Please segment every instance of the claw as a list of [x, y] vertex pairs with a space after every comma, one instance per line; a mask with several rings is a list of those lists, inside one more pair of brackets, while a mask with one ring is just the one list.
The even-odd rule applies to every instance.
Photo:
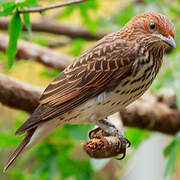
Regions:
[[90, 131], [89, 131], [88, 135], [90, 139], [96, 138], [100, 138], [104, 136], [110, 136], [100, 128], [99, 127], [95, 127], [95, 128]]
[[92, 136], [93, 130], [92, 130], [88, 132], [88, 135], [89, 139], [92, 139]]
[[127, 149], [128, 148], [131, 146], [131, 142], [127, 139], [126, 138], [127, 142], [126, 141], [127, 145]]
[[122, 157], [118, 158], [115, 159], [120, 160], [121, 160], [125, 158], [126, 154], [126, 152], [124, 152]]
[[97, 131], [98, 130], [94, 129], [90, 131], [89, 130], [88, 137], [89, 135], [89, 139], [93, 139], [97, 132]]
[[122, 146], [121, 145], [122, 155], [123, 153], [122, 157], [118, 158], [117, 159], [117, 160], [121, 160], [125, 158], [126, 154], [126, 148], [130, 147], [131, 145], [130, 141], [127, 139], [123, 137], [118, 138], [121, 140]]
[[116, 126], [107, 121], [107, 119], [102, 119], [104, 120], [94, 120], [94, 122], [98, 127], [94, 129], [89, 132], [89, 137], [90, 139], [97, 138], [101, 138], [105, 136], [107, 137], [108, 136], [114, 136], [118, 138], [121, 142], [121, 149], [118, 149], [121, 151], [122, 155], [122, 157], [118, 159], [120, 160], [123, 159], [126, 155], [126, 149], [131, 146], [131, 144], [129, 140], [125, 138], [122, 134], [116, 127]]
[[131, 145], [131, 142], [127, 139], [123, 137], [120, 138], [120, 139], [122, 142], [122, 144], [125, 144], [126, 147], [126, 144], [128, 149]]

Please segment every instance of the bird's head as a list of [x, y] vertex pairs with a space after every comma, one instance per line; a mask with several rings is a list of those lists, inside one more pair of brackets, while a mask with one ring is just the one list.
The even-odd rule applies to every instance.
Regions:
[[133, 19], [126, 24], [125, 28], [130, 29], [131, 38], [137, 41], [138, 42], [147, 44], [149, 46], [153, 45], [153, 47], [159, 46], [165, 48], [176, 48], [176, 44], [174, 39], [175, 33], [175, 29], [173, 23], [165, 16], [161, 14], [157, 13], [154, 13], [150, 12], [152, 13], [146, 13], [135, 16]]

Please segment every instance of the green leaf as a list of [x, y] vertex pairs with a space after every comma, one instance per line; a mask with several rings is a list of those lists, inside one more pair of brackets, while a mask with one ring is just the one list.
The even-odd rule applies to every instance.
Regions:
[[136, 13], [135, 14], [134, 6], [132, 5], [128, 5], [127, 7], [123, 9], [120, 13], [116, 14], [113, 19], [115, 19], [115, 22], [119, 24], [121, 27], [125, 25]]
[[14, 168], [12, 168], [8, 175], [9, 177], [9, 179], [16, 179], [21, 180], [25, 180], [29, 179], [25, 176], [28, 176], [24, 173], [21, 173], [23, 172], [19, 170], [19, 167], [18, 169]]
[[69, 7], [65, 7], [67, 8], [62, 12], [58, 18], [58, 19], [62, 19], [67, 17], [73, 12], [74, 8], [73, 6], [67, 6]]
[[80, 11], [82, 18], [83, 21], [82, 21], [84, 25], [86, 25], [92, 32], [96, 33], [96, 27], [97, 29], [96, 25], [96, 21], [95, 23], [93, 20], [92, 21], [88, 13], [87, 9], [81, 8], [80, 7]]
[[89, 11], [92, 10], [96, 10], [98, 8], [98, 4], [96, 0], [92, 0], [94, 1], [88, 1], [78, 4], [76, 4], [69, 6], [68, 5], [61, 15], [60, 14], [59, 18], [64, 18], [70, 15], [74, 10], [79, 9], [80, 11], [81, 16], [83, 24], [87, 26], [91, 31], [95, 33], [97, 29], [97, 25], [96, 21], [95, 21], [90, 18]]
[[168, 157], [168, 156], [171, 152], [175, 146], [176, 145], [176, 141], [174, 139], [164, 150], [164, 156], [167, 157]]
[[97, 25], [95, 21], [90, 18], [89, 11], [91, 10], [95, 10], [93, 11], [97, 10], [98, 6], [98, 4], [96, 0], [92, 0], [94, 1], [87, 1], [78, 5], [78, 6], [80, 9], [81, 16], [82, 18], [83, 24], [87, 26], [92, 32], [96, 33], [97, 27]]
[[7, 16], [12, 13], [12, 12], [15, 8], [16, 6], [15, 2], [7, 2], [3, 4], [2, 3], [2, 8], [3, 10], [1, 12], [1, 16]]
[[158, 76], [153, 83], [151, 87], [152, 90], [156, 91], [163, 87], [172, 87], [172, 85], [174, 81], [173, 72], [172, 74], [172, 69], [170, 68], [166, 68], [166, 71], [162, 72], [159, 73]]
[[64, 127], [66, 130], [70, 138], [78, 140], [87, 140], [88, 136], [87, 135], [90, 128], [92, 127], [91, 124], [87, 124], [89, 125], [65, 125]]
[[180, 156], [180, 131], [175, 137], [172, 142], [168, 145], [164, 151], [164, 155], [169, 157], [168, 158], [167, 164], [165, 170], [164, 177], [167, 178], [174, 173], [175, 169], [176, 159], [177, 161], [179, 154]]
[[24, 9], [26, 7], [36, 7], [40, 5], [37, 3], [37, 0], [25, 0], [23, 1], [17, 1], [17, 5], [20, 9]]
[[18, 12], [19, 11], [16, 11], [13, 16], [10, 22], [8, 29], [9, 35], [10, 37], [7, 49], [6, 48], [6, 53], [8, 57], [8, 68], [11, 68], [13, 64], [15, 56], [17, 52], [17, 45], [18, 37], [19, 37], [22, 30], [22, 24], [20, 16]]
[[39, 6], [39, 3], [38, 5], [37, 0], [26, 0], [24, 3], [25, 6], [30, 7], [34, 7]]
[[49, 77], [53, 78], [57, 77], [60, 72], [59, 70], [53, 69], [46, 69], [48, 70], [44, 70], [39, 74], [42, 76], [49, 78]]
[[7, 133], [0, 133], [0, 147], [6, 147], [13, 146], [17, 146], [18, 142], [19, 144], [20, 139], [23, 139], [19, 137], [18, 138], [11, 133], [11, 135]]
[[0, 9], [4, 3], [7, 3], [6, 0], [0, 0]]
[[29, 33], [31, 33], [31, 28], [30, 15], [29, 13], [24, 13], [23, 15], [23, 19], [26, 27]]
[[71, 52], [74, 57], [75, 55], [75, 57], [79, 55], [82, 51], [83, 47], [85, 41], [82, 39], [76, 38], [78, 39], [73, 40], [73, 42], [72, 46], [73, 44], [72, 48], [72, 52]]

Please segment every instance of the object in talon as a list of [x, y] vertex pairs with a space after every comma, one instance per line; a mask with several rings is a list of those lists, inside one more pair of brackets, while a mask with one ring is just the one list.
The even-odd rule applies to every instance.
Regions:
[[90, 157], [97, 158], [108, 158], [112, 157], [117, 156], [120, 154], [124, 154], [123, 155], [122, 157], [117, 160], [119, 160], [123, 159], [126, 155], [126, 149], [128, 146], [129, 148], [131, 144], [129, 140], [123, 137], [111, 136], [99, 127], [96, 127], [89, 132], [89, 136], [90, 140], [86, 141], [83, 143], [83, 147], [86, 152]]

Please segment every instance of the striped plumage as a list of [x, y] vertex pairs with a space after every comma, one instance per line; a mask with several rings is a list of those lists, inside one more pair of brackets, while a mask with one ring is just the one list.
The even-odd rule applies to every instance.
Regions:
[[40, 99], [40, 104], [28, 120], [17, 130], [16, 134], [21, 134], [27, 131], [27, 134], [22, 142], [12, 155], [5, 169], [12, 163], [22, 150], [27, 150], [59, 126], [65, 123], [75, 124], [88, 122], [95, 114], [99, 121], [127, 106], [138, 98], [148, 89], [159, 70], [165, 49], [171, 46], [175, 47], [174, 36], [174, 27], [167, 17], [157, 13], [146, 13], [141, 15], [136, 16], [119, 31], [108, 35], [96, 43], [93, 47], [86, 51], [80, 56], [57, 77], [46, 89]]

